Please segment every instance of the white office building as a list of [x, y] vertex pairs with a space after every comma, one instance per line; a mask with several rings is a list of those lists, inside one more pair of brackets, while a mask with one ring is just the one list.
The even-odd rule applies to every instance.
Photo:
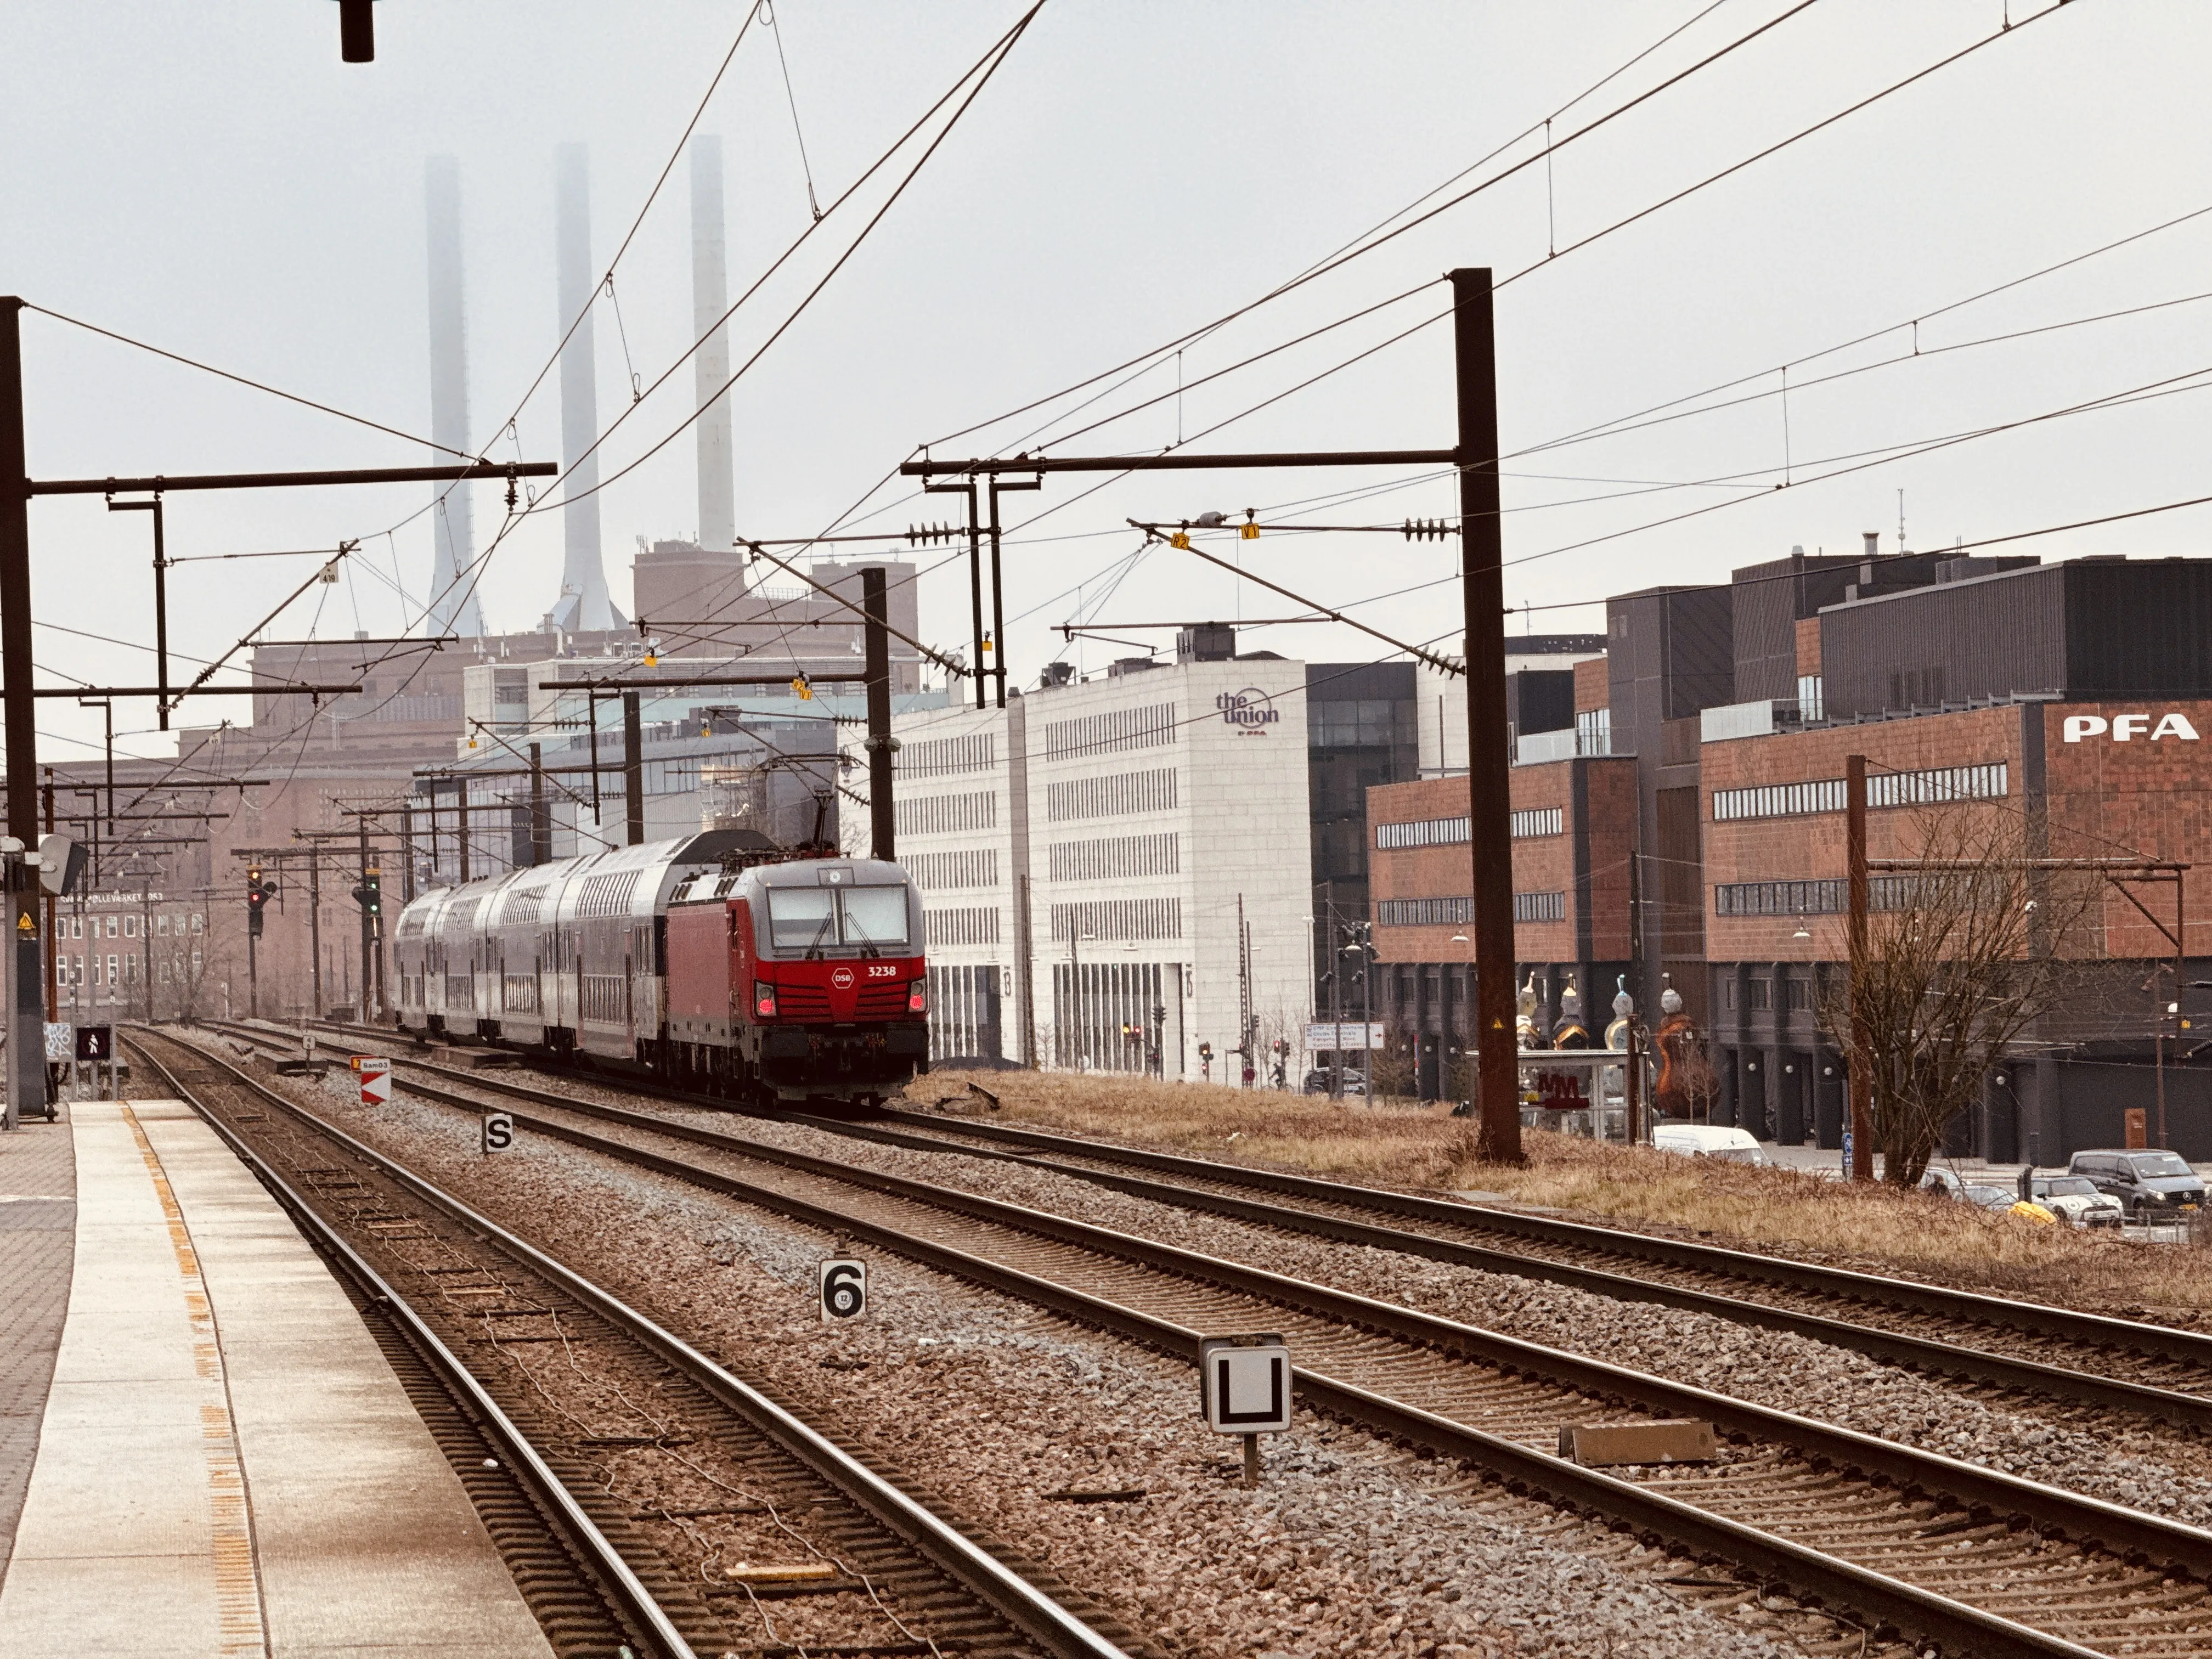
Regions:
[[1304, 665], [1267, 657], [1143, 665], [1012, 697], [1006, 710], [949, 708], [897, 720], [897, 854], [922, 890], [933, 986], [933, 1058], [997, 1057], [1046, 1066], [1238, 1081], [1237, 1050], [1249, 1042], [1260, 1082], [1267, 1080], [1274, 1041], [1286, 1039], [1296, 1067], [1310, 1004], [1310, 836]]

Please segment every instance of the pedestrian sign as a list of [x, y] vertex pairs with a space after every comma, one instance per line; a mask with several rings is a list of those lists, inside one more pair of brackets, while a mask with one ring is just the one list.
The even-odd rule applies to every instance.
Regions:
[[80, 1062], [94, 1062], [111, 1060], [112, 1056], [112, 1027], [106, 1024], [81, 1024], [76, 1027], [75, 1057]]

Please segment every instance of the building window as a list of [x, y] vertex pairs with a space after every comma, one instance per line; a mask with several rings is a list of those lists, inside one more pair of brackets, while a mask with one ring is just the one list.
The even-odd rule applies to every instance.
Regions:
[[908, 854], [902, 861], [919, 889], [928, 890], [968, 888], [996, 888], [1000, 884], [996, 848], [983, 848]]
[[1174, 703], [1164, 703], [1047, 723], [1044, 729], [1043, 761], [1064, 760], [1167, 745], [1174, 741], [1176, 729]]
[[1174, 811], [1177, 805], [1177, 774], [1171, 767], [1141, 771], [1081, 778], [1047, 785], [1047, 817], [1054, 823], [1139, 812]]
[[1576, 716], [1577, 754], [1584, 757], [1604, 757], [1611, 754], [1610, 736], [1610, 711], [1609, 708], [1582, 712]]
[[1055, 942], [1080, 941], [1085, 937], [1121, 941], [1181, 939], [1181, 902], [1179, 897], [1055, 902], [1050, 906], [1050, 936]]
[[1738, 1007], [1738, 982], [1731, 976], [1725, 981], [1725, 1005], [1728, 1009], [1734, 1010]]
[[[2008, 763], [1996, 763], [1910, 772], [1870, 772], [1867, 782], [1869, 808], [1875, 809], [1930, 805], [1967, 799], [2001, 799], [2008, 793]], [[1845, 780], [1834, 779], [1713, 792], [1712, 819], [1717, 822], [1813, 815], [1845, 811]]]
[[1431, 846], [1463, 844], [1470, 840], [1470, 817], [1463, 816], [1398, 823], [1386, 823], [1376, 825], [1376, 845], [1378, 850], [1395, 850]]
[[965, 735], [909, 742], [902, 746], [896, 762], [898, 774], [911, 779], [995, 769], [997, 763], [994, 732], [982, 732]]
[[[1848, 883], [1841, 878], [1814, 880], [1776, 881], [1717, 884], [1714, 889], [1715, 914], [1719, 916], [1744, 917], [1764, 916], [1790, 917], [1844, 914], [1848, 904]], [[1912, 884], [1930, 878], [1893, 875], [1870, 878], [1869, 900], [1870, 911], [1888, 911], [1906, 908], [1912, 901]]]
[[191, 930], [193, 934], [198, 934], [204, 932], [204, 919], [202, 913], [192, 913], [191, 919]]
[[926, 944], [931, 947], [998, 944], [1000, 938], [1000, 910], [995, 906], [924, 909], [924, 933]]
[[1753, 1011], [1768, 1011], [1772, 1007], [1771, 982], [1768, 978], [1755, 977], [1747, 981], [1747, 1007]]
[[1090, 841], [1050, 843], [1048, 848], [1049, 876], [1054, 882], [1073, 882], [1134, 877], [1173, 876], [1180, 872], [1180, 834], [1170, 831], [1158, 834], [1103, 838]]
[[1784, 981], [1786, 1010], [1792, 1012], [1802, 1012], [1808, 1008], [1809, 986], [1805, 980], [1792, 978]]
[[1539, 838], [1564, 834], [1564, 808], [1555, 806], [1513, 811], [1510, 815], [1510, 836], [1515, 839]]
[[902, 836], [989, 830], [996, 828], [996, 793], [988, 791], [959, 794], [921, 797], [896, 802], [896, 831]]
[[1823, 679], [1820, 675], [1800, 675], [1797, 679], [1797, 693], [1799, 720], [1805, 721], [1817, 721], [1825, 719]]
[[169, 931], [169, 919], [167, 913], [161, 913], [155, 918], [155, 931], [158, 937], [167, 937]]
[[1565, 921], [1565, 910], [1564, 891], [1516, 894], [1513, 896], [1514, 919], [1516, 923], [1556, 922]]
[[1471, 899], [1465, 897], [1383, 899], [1376, 904], [1377, 925], [1389, 927], [1464, 925], [1471, 920]]
[[124, 917], [123, 933], [125, 938], [136, 938], [137, 935], [139, 918], [135, 915], [128, 915]]

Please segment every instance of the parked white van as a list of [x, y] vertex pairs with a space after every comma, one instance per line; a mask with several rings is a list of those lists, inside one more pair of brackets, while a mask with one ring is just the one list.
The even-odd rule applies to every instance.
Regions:
[[1766, 1162], [1758, 1140], [1749, 1132], [1738, 1127], [1692, 1124], [1675, 1124], [1658, 1126], [1653, 1132], [1652, 1143], [1657, 1149], [1693, 1157], [1704, 1157], [1756, 1164]]

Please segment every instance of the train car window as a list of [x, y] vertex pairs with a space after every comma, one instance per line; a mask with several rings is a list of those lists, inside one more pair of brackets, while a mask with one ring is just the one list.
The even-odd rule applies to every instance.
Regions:
[[771, 945], [777, 948], [805, 948], [833, 941], [833, 909], [835, 890], [824, 888], [779, 887], [768, 890]]
[[844, 942], [848, 945], [905, 945], [908, 937], [907, 890], [902, 886], [872, 886], [838, 889], [842, 901]]

